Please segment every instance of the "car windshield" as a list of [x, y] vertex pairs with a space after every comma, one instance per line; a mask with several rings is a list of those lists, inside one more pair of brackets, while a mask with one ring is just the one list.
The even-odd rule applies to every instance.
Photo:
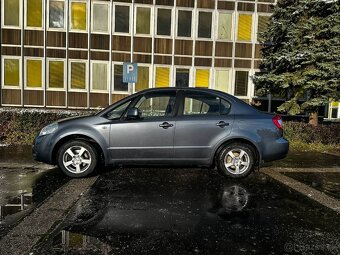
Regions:
[[128, 101], [116, 107], [106, 114], [106, 118], [109, 118], [107, 119], [112, 120], [119, 119], [125, 111], [130, 104], [131, 102], [131, 100]]

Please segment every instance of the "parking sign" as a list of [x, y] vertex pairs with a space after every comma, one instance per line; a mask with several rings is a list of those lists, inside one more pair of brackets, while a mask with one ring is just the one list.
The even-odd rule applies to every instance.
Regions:
[[138, 67], [137, 63], [131, 63], [125, 62], [123, 65], [123, 82], [126, 83], [135, 83], [137, 82], [138, 74]]

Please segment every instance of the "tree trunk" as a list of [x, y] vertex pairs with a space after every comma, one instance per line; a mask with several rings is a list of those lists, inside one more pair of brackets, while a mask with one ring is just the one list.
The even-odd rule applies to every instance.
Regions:
[[309, 119], [309, 124], [313, 126], [317, 126], [318, 124], [318, 112], [312, 112], [311, 114], [310, 112]]

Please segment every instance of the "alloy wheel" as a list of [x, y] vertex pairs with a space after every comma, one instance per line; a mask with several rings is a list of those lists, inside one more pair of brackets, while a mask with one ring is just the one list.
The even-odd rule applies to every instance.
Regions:
[[231, 150], [225, 155], [224, 160], [224, 165], [227, 171], [232, 174], [234, 175], [238, 175], [242, 174], [248, 170], [250, 163], [250, 158], [247, 152], [242, 149], [236, 148]]
[[81, 146], [72, 146], [65, 151], [63, 155], [63, 164], [66, 169], [72, 173], [79, 174], [85, 172], [90, 166], [92, 161], [90, 152], [85, 148]]

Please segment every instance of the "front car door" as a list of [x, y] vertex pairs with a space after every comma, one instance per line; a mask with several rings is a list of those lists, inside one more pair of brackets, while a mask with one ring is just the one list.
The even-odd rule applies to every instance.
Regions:
[[140, 162], [144, 161], [148, 163], [159, 163], [173, 158], [173, 143], [175, 126], [174, 111], [176, 96], [176, 91], [166, 91], [146, 92], [129, 105], [129, 107], [135, 107], [139, 109], [141, 116], [139, 119], [130, 120], [123, 116], [118, 120], [114, 120], [110, 126], [110, 146], [109, 150], [113, 162]]
[[200, 163], [205, 164], [209, 162], [213, 148], [221, 141], [225, 139], [230, 134], [234, 120], [234, 116], [229, 114], [231, 105], [227, 100], [223, 99], [218, 96], [208, 92], [198, 91], [193, 91], [187, 90], [181, 96], [180, 105], [177, 119], [176, 120], [176, 128], [174, 142], [174, 156], [175, 160], [190, 163]]

